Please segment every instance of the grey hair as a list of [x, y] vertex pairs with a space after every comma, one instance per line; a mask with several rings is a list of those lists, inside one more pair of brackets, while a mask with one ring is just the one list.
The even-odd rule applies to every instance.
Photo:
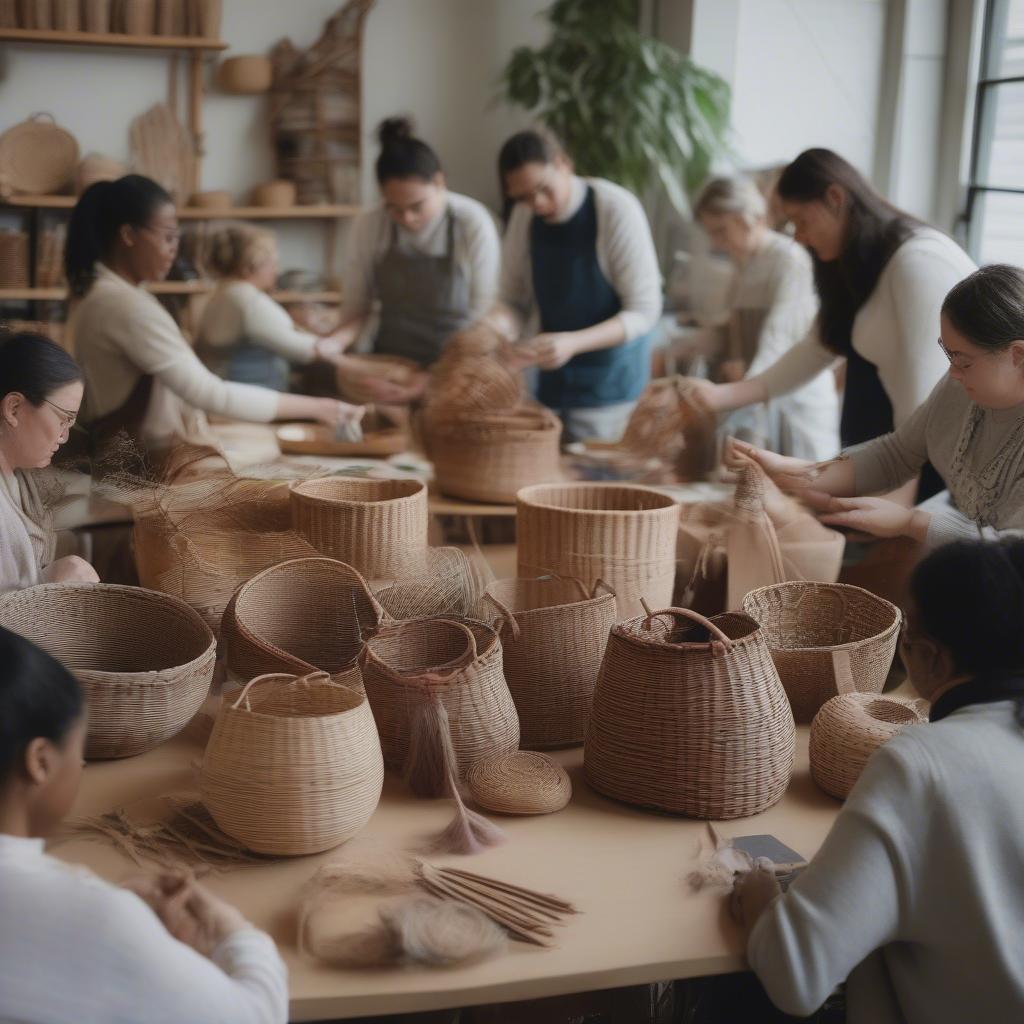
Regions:
[[751, 179], [744, 177], [720, 177], [709, 180], [702, 189], [694, 206], [694, 215], [698, 218], [705, 214], [739, 214], [750, 226], [765, 218], [767, 211], [767, 202], [761, 191]]

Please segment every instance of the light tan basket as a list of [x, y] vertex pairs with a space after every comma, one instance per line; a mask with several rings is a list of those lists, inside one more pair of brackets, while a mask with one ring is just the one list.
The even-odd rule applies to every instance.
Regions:
[[815, 715], [810, 731], [809, 754], [811, 776], [818, 786], [828, 794], [844, 800], [853, 788], [874, 751], [911, 725], [928, 722], [927, 702], [865, 693], [844, 693], [829, 699]]
[[208, 693], [212, 681], [217, 647], [211, 631], [193, 610], [169, 596], [134, 587], [114, 585], [66, 583], [42, 585], [0, 596], [0, 625], [22, 635], [51, 654], [76, 675], [86, 696], [89, 719], [86, 754], [89, 758], [115, 758], [131, 756], [149, 750], [178, 733], [198, 711]]
[[616, 598], [610, 588], [598, 579], [591, 592], [578, 578], [543, 577], [538, 579], [502, 579], [489, 584], [484, 597], [504, 616], [500, 626], [506, 680], [520, 719], [521, 747], [528, 749], [546, 749], [583, 743], [593, 695], [611, 628], [616, 620]]
[[743, 610], [761, 624], [797, 721], [809, 723], [824, 703], [838, 693], [881, 693], [892, 662], [899, 636], [901, 613], [894, 605], [861, 588], [840, 584], [790, 582], [752, 590], [743, 601]]
[[511, 412], [520, 405], [523, 395], [521, 376], [492, 355], [464, 354], [461, 349], [452, 348], [450, 341], [441, 357], [431, 368], [431, 379], [427, 397], [429, 406], [445, 413], [457, 414]]
[[[265, 55], [240, 55], [233, 57], [225, 58], [218, 67], [216, 75], [217, 86], [222, 92], [239, 95], [263, 94], [269, 91], [272, 85], [273, 67], [270, 58]], [[295, 203], [295, 185], [291, 182], [275, 182], [268, 184], [289, 184], [290, 188], [290, 201], [257, 201], [255, 193], [266, 185], [257, 186], [254, 190], [253, 205], [278, 206], [289, 206]]]
[[86, 32], [102, 34], [112, 31], [111, 8], [111, 0], [83, 0], [82, 7], [82, 26]]
[[427, 547], [428, 519], [427, 492], [425, 485], [417, 480], [381, 480], [340, 477], [321, 477], [293, 484], [290, 495], [291, 519], [294, 530], [320, 552], [347, 562], [368, 578], [386, 577], [400, 571], [409, 558]]
[[0, 196], [13, 193], [52, 194], [60, 192], [72, 183], [79, 158], [78, 144], [70, 133], [57, 125], [50, 114], [35, 114], [27, 120], [15, 125], [0, 135]]
[[584, 754], [585, 778], [604, 795], [630, 803], [705, 819], [721, 820], [754, 815], [778, 802], [789, 784], [795, 756], [795, 728], [792, 713], [760, 628], [749, 616], [732, 612], [709, 619], [688, 610], [672, 608], [620, 623], [612, 629], [594, 699]]
[[484, 759], [473, 766], [467, 775], [467, 785], [474, 801], [487, 810], [508, 815], [532, 815], [553, 813], [564, 808], [569, 802], [572, 792], [571, 780], [563, 767], [546, 755], [527, 751], [516, 751]]
[[641, 608], [641, 599], [658, 606], [671, 602], [675, 573], [675, 549], [680, 507], [669, 496], [646, 488], [614, 484], [541, 484], [525, 488], [517, 494], [517, 529], [518, 575], [525, 578], [553, 572], [586, 580], [604, 579], [616, 593], [620, 620], [636, 615]]
[[374, 720], [364, 695], [331, 681], [324, 673], [303, 677], [273, 674], [251, 680], [234, 701], [221, 705], [203, 759], [200, 782], [202, 800], [221, 829], [254, 852], [281, 855], [307, 855], [330, 849], [350, 839], [367, 824], [378, 804], [383, 786], [383, 763]]
[[0, 288], [27, 288], [29, 284], [29, 239], [25, 232], [6, 230], [0, 230]]
[[470, 619], [423, 618], [385, 624], [365, 645], [360, 660], [366, 692], [377, 723], [385, 765], [395, 771], [405, 771], [409, 751], [411, 715], [419, 703], [438, 697], [446, 712], [460, 779], [480, 759], [519, 748], [519, 721], [502, 671], [502, 648], [497, 633], [486, 624]]

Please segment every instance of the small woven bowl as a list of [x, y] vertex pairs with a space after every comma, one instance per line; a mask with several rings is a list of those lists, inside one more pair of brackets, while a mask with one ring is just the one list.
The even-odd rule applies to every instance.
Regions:
[[479, 806], [493, 812], [511, 815], [537, 815], [553, 813], [562, 809], [568, 804], [572, 793], [571, 781], [565, 770], [551, 758], [543, 754], [529, 751], [515, 751], [488, 757], [478, 762], [470, 769], [466, 780], [472, 798]]

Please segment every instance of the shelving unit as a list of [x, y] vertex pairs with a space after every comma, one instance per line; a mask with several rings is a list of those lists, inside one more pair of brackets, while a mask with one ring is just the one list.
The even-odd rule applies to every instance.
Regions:
[[[203, 280], [193, 281], [169, 281], [154, 283], [144, 286], [155, 295], [189, 296], [206, 294], [216, 286], [214, 282]], [[64, 301], [67, 297], [67, 290], [63, 288], [31, 288], [0, 289], [0, 302], [35, 301]], [[332, 290], [313, 292], [277, 289], [269, 293], [277, 302], [288, 303], [311, 302], [330, 303], [341, 303], [341, 292]]]
[[25, 43], [64, 46], [103, 47], [187, 51], [221, 51], [228, 48], [228, 44], [222, 41], [196, 36], [131, 35], [119, 33], [93, 33], [81, 31], [64, 31], [39, 29], [0, 28], [0, 42]]
[[[182, 207], [177, 208], [178, 219], [192, 221], [221, 220], [326, 220], [357, 215], [360, 211], [360, 206], [345, 204], [320, 204], [316, 205], [281, 207], [237, 206], [218, 208]], [[61, 195], [16, 195], [0, 200], [0, 206], [34, 209], [59, 210], [72, 209], [78, 197]]]

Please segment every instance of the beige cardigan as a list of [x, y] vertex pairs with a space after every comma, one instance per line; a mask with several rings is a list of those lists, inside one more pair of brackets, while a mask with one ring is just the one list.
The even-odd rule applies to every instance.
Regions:
[[33, 473], [18, 471], [14, 474], [0, 473], [0, 592], [28, 587], [41, 582], [41, 572], [54, 558], [56, 543], [50, 512], [38, 479]]

